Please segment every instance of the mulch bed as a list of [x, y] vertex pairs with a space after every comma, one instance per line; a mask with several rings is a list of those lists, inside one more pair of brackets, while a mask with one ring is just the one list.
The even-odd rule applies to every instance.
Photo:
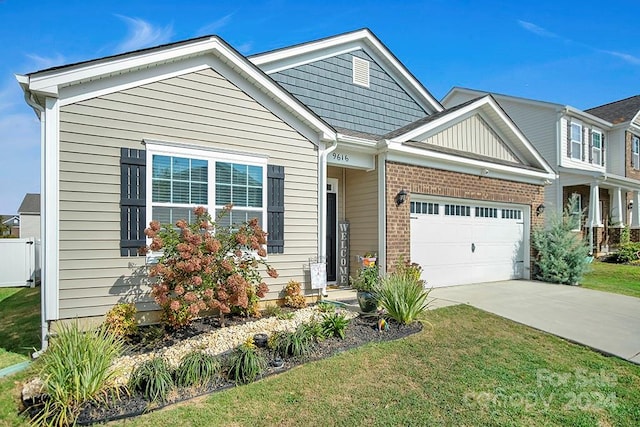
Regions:
[[[347, 328], [344, 339], [330, 338], [317, 343], [310, 355], [304, 358], [285, 358], [283, 367], [277, 368], [271, 366], [272, 354], [264, 350], [270, 365], [260, 378], [266, 377], [280, 373], [307, 362], [326, 358], [338, 353], [372, 342], [390, 341], [409, 336], [422, 330], [422, 325], [419, 321], [408, 325], [402, 325], [392, 320], [388, 320], [388, 329], [384, 331], [379, 331], [377, 323], [379, 317], [362, 315], [351, 320]], [[209, 384], [203, 388], [177, 389], [172, 392], [168, 400], [162, 403], [150, 403], [140, 395], [136, 394], [129, 395], [122, 393], [118, 396], [113, 395], [106, 404], [100, 405], [93, 403], [88, 403], [83, 407], [76, 424], [83, 425], [88, 425], [132, 417], [204, 395], [234, 387], [235, 383], [224, 378], [220, 378], [217, 382]], [[128, 348], [129, 353], [145, 353], [153, 350], [208, 331], [219, 326], [216, 319], [203, 319], [187, 327], [151, 340], [141, 340]], [[248, 321], [248, 319], [237, 318], [226, 322], [228, 326]], [[36, 408], [32, 407], [26, 411], [31, 412]]]
[[[419, 321], [408, 325], [402, 325], [392, 320], [388, 320], [388, 330], [378, 331], [378, 315], [361, 315], [349, 321], [344, 338], [328, 338], [316, 344], [311, 354], [304, 358], [284, 358], [284, 366], [277, 368], [272, 366], [273, 356], [268, 350], [264, 350], [270, 365], [261, 376], [263, 378], [280, 373], [307, 362], [326, 358], [338, 353], [372, 342], [390, 341], [409, 336], [422, 330], [422, 325]], [[77, 425], [89, 425], [133, 417], [191, 399], [237, 386], [234, 382], [222, 377], [215, 382], [200, 388], [175, 388], [166, 402], [158, 403], [150, 403], [137, 393], [129, 395], [124, 392], [110, 397], [105, 404], [88, 403], [84, 405], [77, 420]], [[175, 344], [181, 340], [199, 335], [220, 327], [217, 318], [207, 318], [193, 322], [190, 326], [171, 331], [156, 326], [141, 330], [139, 335], [127, 347], [125, 353], [130, 354], [148, 353], [157, 349]], [[235, 316], [225, 322], [228, 327], [253, 320]], [[30, 401], [25, 412], [34, 415], [37, 411], [37, 405]]]

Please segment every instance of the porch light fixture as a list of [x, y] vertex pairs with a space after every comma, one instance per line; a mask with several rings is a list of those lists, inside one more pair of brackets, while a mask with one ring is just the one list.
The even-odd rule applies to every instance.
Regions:
[[403, 204], [406, 200], [406, 198], [408, 194], [403, 188], [396, 196], [395, 200], [396, 204], [396, 206], [399, 206]]
[[537, 206], [536, 211], [536, 215], [539, 216], [543, 213], [544, 213], [545, 209], [545, 205], [543, 204], [541, 204]]

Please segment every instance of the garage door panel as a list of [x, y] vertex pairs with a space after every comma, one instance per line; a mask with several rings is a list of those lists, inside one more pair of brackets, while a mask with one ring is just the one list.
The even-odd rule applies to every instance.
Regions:
[[[411, 228], [411, 261], [420, 264], [423, 269], [422, 277], [429, 285], [434, 287], [503, 280], [523, 277], [524, 263], [524, 225], [521, 208], [508, 204], [499, 207], [479, 208], [473, 202], [463, 201], [439, 202], [439, 210], [429, 214], [421, 214], [421, 209], [426, 212], [426, 208], [418, 202], [415, 208], [412, 201]], [[451, 206], [472, 206], [470, 216], [444, 215], [444, 207], [448, 204], [447, 212], [455, 212]]]

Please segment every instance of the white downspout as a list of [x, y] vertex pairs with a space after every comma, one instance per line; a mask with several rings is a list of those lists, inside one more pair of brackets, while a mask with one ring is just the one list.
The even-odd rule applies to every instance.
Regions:
[[[40, 290], [41, 296], [41, 349], [33, 353], [31, 357], [36, 358], [43, 354], [48, 347], [48, 325], [46, 313], [46, 296], [44, 290], [45, 282], [43, 272], [43, 267], [45, 263], [46, 253], [42, 249], [40, 259], [40, 266], [41, 270], [40, 274], [41, 280]], [[41, 183], [41, 192], [45, 187], [44, 183], [45, 177], [43, 172], [44, 170], [45, 155], [44, 157], [46, 139], [45, 136], [45, 109], [33, 100], [33, 95], [24, 89], [24, 98], [27, 104], [32, 107], [39, 117], [41, 128], [41, 139], [40, 143], [41, 147], [41, 175], [40, 179]], [[46, 212], [41, 208], [46, 195], [42, 193], [41, 206], [40, 227], [42, 231], [41, 244], [41, 248], [44, 248], [44, 239], [46, 238], [45, 227], [45, 220]]]
[[[319, 195], [318, 212], [318, 254], [322, 259], [326, 260], [326, 226], [327, 228], [326, 222], [327, 186], [327, 156], [336, 149], [338, 144], [337, 139], [334, 140], [334, 144], [324, 150], [320, 149], [318, 173], [318, 191]], [[326, 282], [321, 291], [323, 296], [326, 296]]]

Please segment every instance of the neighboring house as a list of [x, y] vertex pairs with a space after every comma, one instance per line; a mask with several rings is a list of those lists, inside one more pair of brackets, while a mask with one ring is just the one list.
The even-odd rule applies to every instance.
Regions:
[[20, 216], [20, 238], [34, 238], [39, 239], [41, 234], [40, 231], [40, 194], [27, 193], [24, 198], [18, 210], [19, 218]]
[[[545, 207], [561, 214], [572, 194], [577, 194], [580, 205], [576, 211], [576, 215], [581, 215], [581, 229], [584, 234], [593, 236], [589, 240], [594, 253], [608, 252], [610, 247], [619, 244], [621, 228], [630, 224], [632, 240], [640, 241], [640, 199], [640, 163], [638, 159], [640, 127], [637, 117], [640, 107], [637, 97], [583, 111], [570, 106], [494, 93], [492, 95], [558, 174], [559, 179], [549, 184], [545, 191]], [[442, 100], [443, 105], [451, 107], [488, 93], [484, 91], [455, 87]]]
[[43, 122], [43, 276], [45, 317], [47, 321], [79, 317], [100, 319], [116, 302], [134, 298], [141, 312], [154, 310], [145, 275], [146, 257], [137, 255], [137, 248], [145, 244], [143, 229], [152, 218], [167, 222], [186, 216], [193, 206], [204, 205], [213, 212], [234, 201], [233, 222], [256, 216], [269, 234], [268, 261], [281, 273], [279, 279], [270, 279], [268, 299], [276, 299], [290, 279], [302, 281], [309, 296], [309, 259], [326, 256], [328, 281], [344, 285], [357, 268], [358, 255], [376, 251], [383, 273], [402, 258], [420, 263], [431, 286], [530, 277], [530, 229], [543, 220], [535, 211], [544, 199], [544, 183], [555, 178], [554, 172], [491, 96], [483, 96], [447, 111], [369, 30], [361, 30], [246, 58], [215, 35], [17, 76], [28, 100]]
[[2, 236], [8, 236], [19, 237], [20, 233], [20, 217], [17, 215], [0, 215], [0, 220], [2, 224]]

